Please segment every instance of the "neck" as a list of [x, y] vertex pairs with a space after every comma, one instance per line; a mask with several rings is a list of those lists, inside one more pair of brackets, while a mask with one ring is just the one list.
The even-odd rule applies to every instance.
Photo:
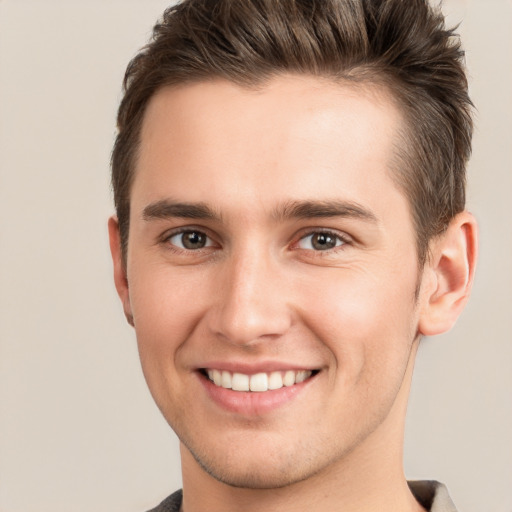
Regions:
[[269, 510], [278, 510], [282, 512], [315, 511], [372, 512], [376, 510], [383, 512], [424, 512], [409, 490], [403, 471], [403, 439], [406, 407], [412, 374], [412, 368], [417, 347], [414, 343], [407, 373], [394, 405], [385, 421], [355, 449], [333, 465], [305, 480], [278, 489], [250, 489], [233, 487], [217, 480], [203, 470], [186, 447], [182, 445], [181, 450], [183, 477], [183, 512], [199, 512], [205, 510], [212, 512], [233, 512], [241, 510], [248, 512], [265, 512]]

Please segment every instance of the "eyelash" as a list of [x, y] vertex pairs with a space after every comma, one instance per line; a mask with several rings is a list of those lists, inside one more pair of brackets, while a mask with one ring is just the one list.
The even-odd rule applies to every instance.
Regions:
[[[307, 251], [319, 257], [326, 256], [341, 250], [345, 250], [347, 246], [352, 244], [353, 240], [345, 234], [327, 229], [318, 228], [311, 229], [306, 232], [301, 233], [300, 237], [290, 246], [294, 250]], [[216, 245], [212, 238], [202, 229], [191, 227], [184, 227], [165, 234], [162, 238], [162, 243], [166, 245], [171, 251], [182, 253], [200, 253]], [[188, 249], [184, 247], [179, 247], [169, 241], [173, 238], [187, 233], [196, 233], [205, 237], [208, 245], [195, 249]], [[303, 248], [298, 246], [301, 242], [315, 235], [325, 235], [336, 239], [336, 244], [334, 247], [325, 249]]]
[[[318, 228], [316, 229], [310, 230], [300, 236], [297, 242], [293, 243], [295, 250], [300, 250], [309, 251], [315, 254], [315, 256], [326, 256], [341, 250], [345, 250], [346, 246], [351, 244], [352, 240], [345, 234], [327, 229]], [[297, 247], [299, 243], [316, 235], [326, 235], [335, 239], [336, 239], [336, 245], [332, 248], [313, 250], [315, 249], [308, 249]]]
[[199, 252], [203, 250], [213, 246], [214, 242], [209, 244], [204, 247], [196, 249], [190, 249], [179, 247], [174, 244], [170, 242], [171, 239], [180, 235], [183, 235], [187, 233], [203, 235], [207, 240], [207, 242], [212, 242], [213, 240], [205, 231], [201, 229], [197, 229], [193, 227], [185, 227], [180, 229], [169, 232], [164, 235], [162, 242], [170, 249], [177, 252]]

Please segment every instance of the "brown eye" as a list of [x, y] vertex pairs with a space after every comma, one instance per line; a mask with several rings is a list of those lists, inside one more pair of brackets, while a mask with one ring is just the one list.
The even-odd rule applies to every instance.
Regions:
[[316, 232], [303, 237], [299, 242], [298, 247], [302, 249], [306, 249], [318, 251], [323, 251], [335, 248], [340, 246], [345, 243], [340, 237], [332, 233], [328, 232]]
[[190, 230], [175, 234], [168, 239], [171, 244], [176, 246], [182, 249], [189, 250], [196, 250], [204, 248], [212, 245], [212, 243], [208, 236], [201, 232], [197, 231]]

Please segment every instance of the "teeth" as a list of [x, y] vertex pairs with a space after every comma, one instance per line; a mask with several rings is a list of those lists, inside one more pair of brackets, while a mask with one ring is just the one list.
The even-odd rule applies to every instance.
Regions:
[[311, 372], [305, 371], [298, 371], [296, 376], [295, 381], [296, 383], [300, 383], [306, 380], [311, 374]]
[[230, 389], [232, 388], [232, 378], [230, 372], [226, 371], [222, 371], [221, 382], [221, 386], [225, 388]]
[[273, 372], [269, 375], [268, 382], [268, 389], [271, 390], [279, 389], [283, 387], [283, 379], [281, 373], [282, 372]]
[[250, 390], [254, 392], [263, 392], [268, 390], [268, 377], [266, 373], [260, 373], [250, 376]]
[[248, 375], [238, 373], [234, 373], [232, 379], [232, 389], [236, 391], [249, 391], [250, 389], [249, 383], [250, 379]]
[[308, 370], [304, 370], [294, 371], [290, 370], [283, 372], [277, 371], [268, 373], [258, 373], [250, 376], [245, 374], [237, 373], [232, 374], [228, 371], [221, 371], [214, 369], [208, 369], [207, 374], [210, 380], [214, 382], [217, 386], [238, 391], [264, 392], [270, 390], [276, 390], [286, 386], [291, 386], [303, 382], [312, 375], [312, 371]]
[[291, 386], [295, 384], [295, 372], [291, 371], [287, 371], [284, 376], [283, 381], [284, 386]]

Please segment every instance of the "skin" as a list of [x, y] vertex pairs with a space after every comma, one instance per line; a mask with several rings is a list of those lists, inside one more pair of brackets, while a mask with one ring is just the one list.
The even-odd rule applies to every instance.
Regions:
[[[418, 338], [450, 329], [465, 304], [471, 285], [476, 254], [476, 225], [466, 211], [455, 218], [446, 233], [431, 244], [431, 256], [425, 268], [419, 270], [415, 236], [408, 200], [392, 179], [393, 148], [404, 119], [384, 90], [355, 88], [308, 77], [279, 76], [257, 92], [220, 80], [160, 90], [151, 100], [144, 118], [139, 158], [131, 198], [130, 231], [126, 267], [120, 254], [117, 221], [112, 217], [109, 228], [116, 284], [128, 320], [134, 323], [144, 375], [156, 403], [181, 440], [185, 511], [213, 510], [282, 510], [405, 511], [422, 510], [409, 492], [402, 470], [403, 427]], [[285, 403], [269, 410], [233, 411], [219, 405], [208, 395], [201, 369], [225, 364], [250, 370], [259, 367], [315, 370], [315, 376]], [[205, 247], [188, 249], [183, 246], [183, 228], [205, 238]], [[327, 234], [334, 246], [320, 251], [314, 240]]]

